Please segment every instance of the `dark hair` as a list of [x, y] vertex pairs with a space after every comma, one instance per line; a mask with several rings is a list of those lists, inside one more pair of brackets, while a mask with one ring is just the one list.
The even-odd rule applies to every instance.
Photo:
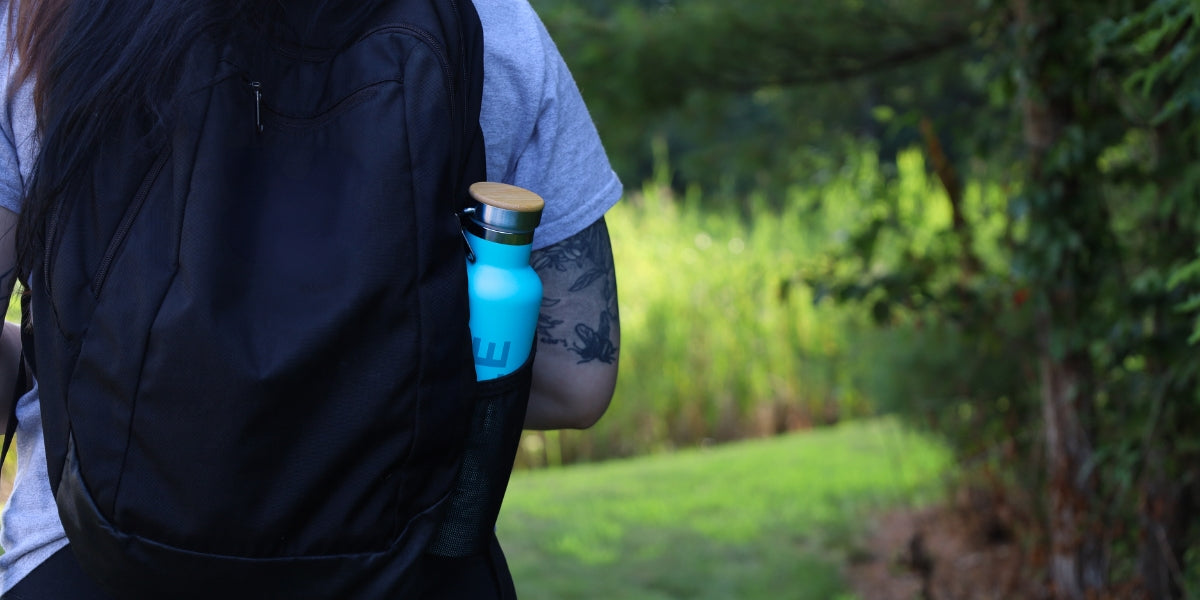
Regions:
[[22, 2], [10, 2], [10, 45], [22, 60], [8, 93], [32, 76], [40, 150], [22, 206], [17, 235], [18, 275], [27, 286], [36, 248], [42, 246], [46, 220], [58, 199], [78, 200], [100, 143], [117, 131], [134, 125], [149, 137], [170, 121], [179, 74], [189, 47], [203, 35], [227, 36], [238, 22], [302, 46], [315, 39], [322, 48], [346, 41], [344, 34], [351, 31], [380, 0], [26, 0]]
[[27, 286], [36, 248], [42, 246], [46, 220], [57, 200], [83, 197], [78, 192], [88, 179], [90, 164], [101, 142], [136, 117], [147, 125], [146, 134], [166, 121], [181, 61], [191, 42], [205, 29], [215, 24], [211, 3], [193, 0], [24, 0], [9, 19], [15, 25], [11, 38], [22, 63], [8, 93], [30, 77], [34, 78], [34, 103], [41, 146], [23, 202], [17, 230], [18, 276]]

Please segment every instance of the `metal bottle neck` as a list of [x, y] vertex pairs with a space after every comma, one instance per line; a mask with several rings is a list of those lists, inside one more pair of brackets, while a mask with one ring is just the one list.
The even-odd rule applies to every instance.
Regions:
[[469, 213], [465, 215], [463, 226], [465, 230], [481, 239], [506, 245], [528, 245], [532, 243], [533, 231], [507, 231], [479, 222]]
[[523, 212], [496, 207], [480, 202], [476, 202], [463, 211], [464, 229], [482, 239], [508, 245], [526, 245], [531, 243], [534, 230], [540, 222], [541, 211]]

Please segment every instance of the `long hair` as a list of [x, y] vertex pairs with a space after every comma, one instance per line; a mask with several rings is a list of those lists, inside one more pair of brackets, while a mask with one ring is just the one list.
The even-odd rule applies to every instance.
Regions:
[[26, 285], [39, 248], [49, 241], [43, 238], [47, 219], [57, 201], [76, 201], [88, 178], [100, 144], [115, 132], [134, 123], [149, 137], [171, 122], [180, 71], [190, 46], [203, 35], [227, 36], [237, 22], [302, 45], [316, 36], [323, 47], [344, 39], [380, 0], [23, 0], [10, 0], [10, 46], [20, 58], [19, 68], [10, 84], [9, 94], [32, 77], [40, 150], [22, 206], [17, 233], [18, 277]]

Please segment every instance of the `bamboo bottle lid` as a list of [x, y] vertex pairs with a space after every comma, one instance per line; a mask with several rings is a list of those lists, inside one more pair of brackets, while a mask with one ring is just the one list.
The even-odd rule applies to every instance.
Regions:
[[490, 206], [510, 211], [527, 213], [534, 212], [541, 212], [544, 207], [544, 199], [530, 190], [507, 184], [494, 182], [478, 182], [469, 187], [469, 193], [476, 200]]
[[532, 233], [540, 222], [541, 214], [545, 204], [543, 198], [530, 190], [507, 184], [492, 182], [479, 182], [470, 186], [469, 191], [472, 200], [465, 212], [467, 229], [480, 237], [511, 244], [526, 244], [532, 237]]

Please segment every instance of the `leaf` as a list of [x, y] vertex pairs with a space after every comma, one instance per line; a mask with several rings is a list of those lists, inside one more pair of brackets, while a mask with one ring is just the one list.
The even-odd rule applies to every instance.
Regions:
[[1197, 258], [1177, 269], [1172, 273], [1168, 281], [1168, 287], [1173, 289], [1185, 282], [1188, 282], [1200, 280], [1200, 258]]
[[809, 286], [811, 287], [813, 292], [812, 297], [812, 302], [813, 306], [817, 306], [827, 297], [831, 296], [830, 288], [824, 284], [814, 284], [809, 281]]
[[876, 324], [881, 326], [889, 324], [891, 321], [892, 308], [890, 302], [881, 299], [881, 300], [876, 301], [872, 307], [872, 316]]
[[1186, 300], [1175, 307], [1176, 312], [1181, 313], [1188, 313], [1200, 309], [1200, 293], [1193, 293]]
[[1145, 57], [1152, 57], [1165, 38], [1174, 31], [1167, 27], [1161, 26], [1144, 33], [1132, 42], [1132, 48], [1137, 52]]
[[598, 268], [590, 270], [579, 277], [569, 289], [570, 292], [578, 292], [588, 287], [597, 280], [605, 277], [607, 271]]

